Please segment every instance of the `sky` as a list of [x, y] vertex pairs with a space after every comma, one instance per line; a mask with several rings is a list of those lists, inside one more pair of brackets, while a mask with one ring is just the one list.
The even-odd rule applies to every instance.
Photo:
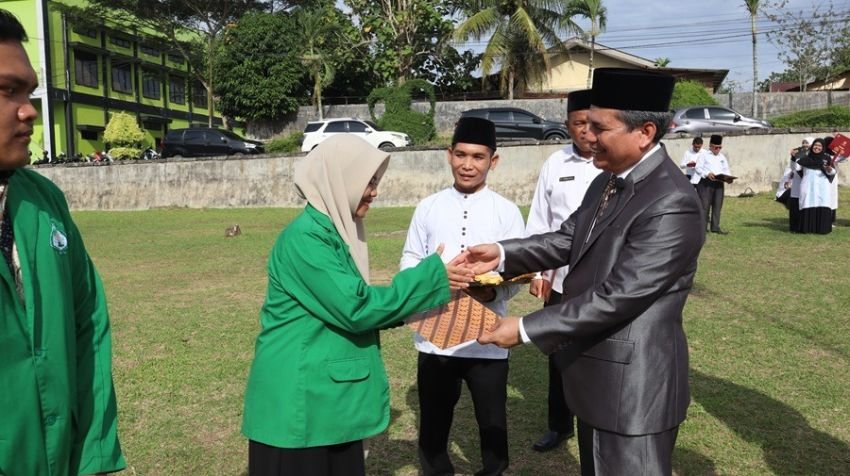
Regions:
[[[614, 48], [651, 60], [665, 57], [670, 59], [669, 68], [729, 69], [727, 80], [735, 81], [738, 90], [752, 90], [752, 41], [750, 17], [743, 0], [603, 0], [608, 19], [606, 31], [597, 37], [597, 42], [607, 47]], [[764, 14], [760, 14], [757, 21], [758, 78], [761, 82], [773, 72], [780, 72], [786, 69], [778, 54], [778, 47], [770, 42], [765, 32], [778, 28]], [[795, 13], [802, 12], [807, 15], [814, 12], [827, 10], [830, 0], [788, 0], [785, 10]], [[850, 10], [850, 0], [832, 0], [833, 10], [845, 12]], [[589, 30], [589, 23], [578, 20], [579, 24]], [[482, 40], [481, 44], [471, 43], [474, 50], [487, 42]]]

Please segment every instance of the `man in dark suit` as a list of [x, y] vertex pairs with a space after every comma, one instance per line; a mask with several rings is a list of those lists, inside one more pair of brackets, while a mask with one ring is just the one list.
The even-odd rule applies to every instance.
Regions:
[[558, 351], [568, 403], [578, 417], [580, 457], [583, 475], [672, 474], [671, 459], [679, 425], [685, 418], [689, 401], [687, 344], [682, 325], [682, 311], [692, 284], [705, 234], [699, 200], [694, 189], [659, 143], [671, 118], [668, 108], [674, 82], [673, 77], [644, 71], [601, 68], [595, 71], [589, 117], [594, 164], [605, 171], [593, 181], [581, 206], [557, 231], [470, 248], [466, 260], [476, 273], [496, 269], [508, 277], [531, 271], [571, 266], [564, 283], [565, 298], [559, 305], [547, 307], [521, 318], [505, 318], [478, 341], [508, 347], [531, 341], [548, 355]]

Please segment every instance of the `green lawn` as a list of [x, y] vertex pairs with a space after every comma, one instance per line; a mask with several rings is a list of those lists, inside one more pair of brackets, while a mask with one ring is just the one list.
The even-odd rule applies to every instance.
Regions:
[[[752, 198], [730, 198], [725, 202], [722, 226], [731, 232], [728, 236], [709, 235], [702, 253], [696, 283], [684, 313], [691, 352], [692, 406], [679, 434], [674, 464], [677, 474], [850, 474], [850, 279], [850, 218], [839, 219], [839, 226], [828, 236], [792, 235], [786, 232], [785, 209], [763, 194]], [[258, 328], [257, 315], [265, 293], [265, 260], [276, 235], [299, 210], [283, 209], [196, 210], [171, 209], [140, 212], [80, 212], [74, 214], [106, 285], [113, 325], [114, 371], [119, 404], [120, 434], [131, 475], [240, 475], [246, 472], [246, 442], [239, 432], [244, 386]], [[547, 374], [544, 356], [534, 347], [522, 347], [512, 353], [508, 410], [512, 465], [509, 474], [542, 476], [578, 473], [575, 439], [565, 449], [541, 455], [529, 447], [545, 428]], [[372, 440], [368, 474], [416, 475], [416, 427], [415, 354], [408, 329], [399, 327], [381, 335], [392, 388], [392, 423], [388, 432]], [[385, 283], [395, 271], [412, 209], [377, 209], [367, 218], [374, 279]], [[467, 394], [461, 399], [452, 434], [452, 450], [458, 472], [471, 474], [479, 467], [477, 432]], [[512, 303], [512, 313], [528, 312], [540, 305], [523, 292]], [[850, 189], [843, 189], [839, 216], [850, 216]], [[224, 228], [238, 222], [243, 236], [224, 239]]]

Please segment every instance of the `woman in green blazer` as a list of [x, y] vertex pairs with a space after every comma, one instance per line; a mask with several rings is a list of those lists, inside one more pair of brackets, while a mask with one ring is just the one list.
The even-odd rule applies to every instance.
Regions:
[[381, 356], [378, 330], [401, 322], [408, 315], [447, 303], [450, 295], [450, 279], [467, 282], [469, 273], [445, 264], [435, 255], [396, 275], [389, 286], [371, 286], [363, 220], [377, 192], [377, 186], [390, 157], [356, 136], [343, 134], [326, 139], [297, 166], [294, 178], [298, 193], [308, 201], [304, 211], [285, 228], [274, 245], [269, 259], [267, 295], [260, 314], [262, 328], [256, 342], [255, 354], [246, 389], [243, 432], [249, 440], [249, 475], [365, 475], [362, 440], [384, 431], [389, 424], [389, 388]]

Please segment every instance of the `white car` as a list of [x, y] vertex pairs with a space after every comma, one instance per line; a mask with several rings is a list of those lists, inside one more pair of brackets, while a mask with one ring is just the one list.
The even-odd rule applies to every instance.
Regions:
[[301, 151], [309, 152], [325, 139], [333, 135], [344, 133], [349, 134], [354, 134], [364, 139], [375, 147], [384, 150], [412, 145], [412, 141], [408, 135], [400, 132], [382, 131], [371, 122], [353, 118], [336, 118], [309, 122], [305, 128]]

